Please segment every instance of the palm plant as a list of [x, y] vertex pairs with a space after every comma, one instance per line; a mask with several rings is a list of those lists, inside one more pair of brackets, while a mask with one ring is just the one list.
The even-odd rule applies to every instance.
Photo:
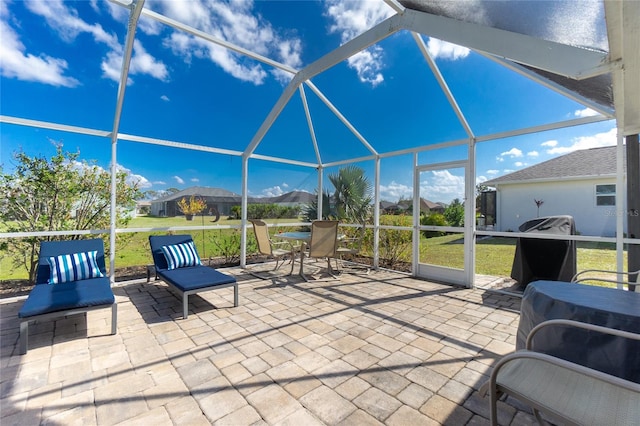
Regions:
[[372, 198], [371, 194], [372, 190], [372, 186], [363, 170], [355, 166], [348, 166], [340, 169], [337, 173], [327, 176], [335, 189], [334, 195], [335, 211], [336, 217], [340, 220], [344, 220], [356, 223], [365, 223], [370, 216]]
[[329, 219], [331, 215], [330, 204], [330, 193], [326, 189], [323, 193], [322, 214], [320, 217], [318, 214], [318, 206], [317, 197], [304, 209], [303, 216], [304, 220], [309, 222], [318, 219], [319, 217], [323, 219]]

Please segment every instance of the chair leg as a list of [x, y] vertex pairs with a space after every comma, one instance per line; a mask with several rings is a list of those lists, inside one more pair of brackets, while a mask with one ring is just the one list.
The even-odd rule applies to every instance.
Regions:
[[234, 307], [237, 307], [239, 304], [239, 290], [238, 285], [236, 282], [233, 287], [234, 287]]
[[115, 303], [112, 306], [112, 315], [111, 334], [113, 335], [117, 334], [117, 303], [113, 302]]
[[496, 388], [492, 386], [489, 390], [490, 394], [490, 422], [491, 426], [496, 426], [498, 425], [497, 418], [497, 406], [498, 392]]
[[295, 261], [296, 253], [294, 247], [293, 249], [292, 247], [290, 257], [291, 255], [291, 269], [289, 273], [289, 275], [293, 275], [295, 266]]
[[188, 296], [187, 294], [183, 294], [183, 319], [187, 319], [188, 315]]
[[[279, 269], [279, 265], [278, 265], [281, 259], [277, 257], [276, 258], [276, 264], [273, 270], [274, 271], [278, 270]], [[283, 263], [284, 265], [284, 260]], [[280, 266], [282, 266], [281, 264]]]
[[28, 345], [28, 331], [29, 321], [25, 320], [20, 323], [19, 349], [20, 354], [26, 354]]

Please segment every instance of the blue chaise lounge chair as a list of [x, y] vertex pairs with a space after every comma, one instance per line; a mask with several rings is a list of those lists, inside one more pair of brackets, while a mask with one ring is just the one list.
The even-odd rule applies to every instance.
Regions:
[[234, 286], [234, 306], [238, 306], [238, 285], [235, 277], [222, 273], [211, 267], [202, 265], [191, 235], [164, 235], [162, 236], [150, 236], [149, 238], [154, 264], [156, 271], [156, 276], [175, 289], [183, 299], [183, 319], [188, 318], [188, 295], [213, 289]]
[[109, 278], [106, 274], [103, 239], [57, 241], [41, 241], [37, 272], [36, 284], [18, 313], [20, 324], [20, 337], [19, 348], [21, 354], [26, 354], [28, 347], [28, 327], [31, 322], [87, 312], [95, 309], [112, 308], [111, 334], [117, 334], [117, 306]]

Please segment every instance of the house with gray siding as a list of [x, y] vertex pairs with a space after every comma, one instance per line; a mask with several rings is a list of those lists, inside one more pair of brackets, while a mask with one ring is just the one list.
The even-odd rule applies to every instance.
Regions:
[[538, 217], [561, 215], [569, 215], [574, 217], [577, 232], [583, 235], [598, 236], [614, 236], [616, 229], [616, 212], [620, 210], [615, 206], [616, 184], [616, 146], [576, 151], [482, 183], [496, 189], [496, 218], [495, 231], [517, 231], [519, 226], [528, 220]]

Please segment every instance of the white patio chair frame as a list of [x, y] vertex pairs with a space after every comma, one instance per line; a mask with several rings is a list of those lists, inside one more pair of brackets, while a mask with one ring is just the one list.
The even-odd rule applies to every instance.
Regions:
[[[611, 270], [595, 269], [588, 269], [579, 272], [572, 277], [571, 282], [578, 283], [584, 283], [588, 281], [597, 281], [611, 283], [626, 286], [630, 291], [635, 291], [635, 286], [640, 286], [640, 283], [637, 278], [640, 277], [640, 270], [628, 272], [620, 272]], [[594, 273], [615, 275], [616, 279], [594, 276], [589, 276], [585, 274], [592, 274]], [[630, 278], [632, 275], [636, 275], [636, 281], [631, 281]], [[626, 276], [626, 280], [622, 280], [618, 278], [619, 275]]]
[[564, 319], [547, 320], [532, 329], [527, 338], [526, 349], [507, 355], [498, 362], [492, 371], [490, 379], [481, 389], [481, 397], [490, 392], [490, 421], [493, 426], [498, 424], [497, 402], [502, 393], [508, 394], [529, 405], [540, 424], [546, 424], [539, 413], [543, 413], [550, 421], [570, 425], [600, 424], [635, 425], [640, 417], [640, 384], [614, 376], [549, 355], [531, 350], [533, 336], [542, 328], [552, 326], [572, 326], [597, 332], [640, 341], [640, 334]]

